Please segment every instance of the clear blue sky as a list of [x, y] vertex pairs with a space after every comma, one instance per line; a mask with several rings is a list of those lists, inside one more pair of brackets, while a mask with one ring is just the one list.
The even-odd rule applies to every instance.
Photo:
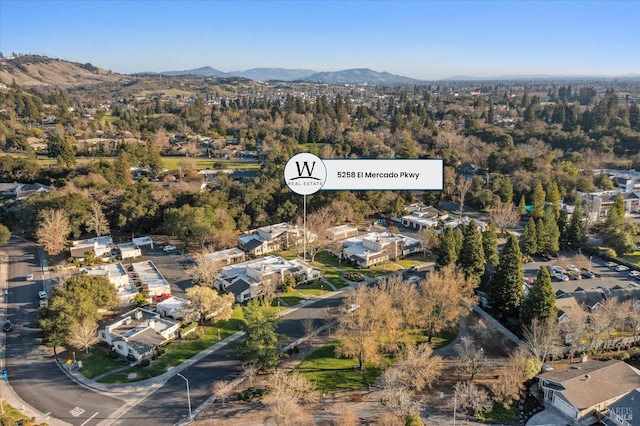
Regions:
[[640, 1], [418, 1], [206, 1], [58, 1], [0, 0], [0, 50], [5, 56], [14, 52], [39, 54], [94, 65], [120, 73], [190, 69], [208, 65], [225, 72], [260, 67], [304, 68], [320, 71], [332, 71], [353, 68], [369, 68], [420, 79], [438, 79], [456, 75], [493, 76], [516, 74], [591, 75], [621, 75], [640, 72]]

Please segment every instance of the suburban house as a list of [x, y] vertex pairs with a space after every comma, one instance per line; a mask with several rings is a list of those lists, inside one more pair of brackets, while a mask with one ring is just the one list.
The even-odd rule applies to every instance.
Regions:
[[640, 190], [624, 191], [617, 189], [618, 190], [606, 191], [598, 191], [587, 193], [578, 192], [577, 194], [583, 198], [583, 201], [586, 205], [585, 211], [595, 219], [606, 216], [609, 210], [613, 204], [618, 194], [622, 195], [625, 207], [625, 212], [640, 212]]
[[575, 421], [579, 421], [597, 413], [605, 412], [607, 408], [640, 387], [640, 378], [639, 371], [622, 361], [618, 360], [601, 361], [589, 360], [579, 364], [575, 364], [563, 369], [546, 372], [537, 376], [539, 388], [544, 393], [544, 400]]
[[410, 213], [408, 215], [404, 215], [398, 218], [393, 218], [393, 220], [400, 223], [405, 226], [419, 230], [434, 227], [437, 225], [439, 220], [445, 217], [439, 210], [432, 206], [428, 206], [422, 203], [414, 203], [404, 206], [405, 211]]
[[321, 277], [322, 271], [311, 266], [299, 259], [289, 260], [274, 255], [222, 267], [215, 285], [219, 290], [234, 294], [236, 300], [239, 304], [263, 294], [264, 285], [276, 285], [282, 282], [286, 276], [293, 276], [298, 284], [310, 280]]
[[39, 193], [47, 193], [51, 192], [51, 187], [49, 186], [37, 183], [29, 184], [22, 184], [15, 182], [13, 183], [0, 183], [0, 196], [3, 196], [13, 198], [17, 200], [21, 200], [26, 199], [30, 196]]
[[134, 275], [141, 284], [146, 284], [148, 288], [150, 297], [159, 296], [163, 294], [171, 294], [170, 286], [168, 282], [151, 261], [140, 262], [132, 263], [131, 265]]
[[465, 216], [465, 217], [447, 220], [443, 222], [443, 228], [448, 227], [454, 229], [460, 226], [468, 226], [471, 220], [474, 220], [478, 228], [479, 232], [484, 232], [488, 226], [487, 222], [475, 219], [470, 219], [470, 218]]
[[103, 328], [99, 330], [99, 339], [111, 346], [112, 350], [125, 357], [131, 357], [136, 360], [151, 355], [153, 350], [178, 336], [179, 323], [161, 318], [159, 314], [142, 308], [136, 308], [105, 324]]
[[363, 236], [349, 238], [345, 240], [341, 258], [351, 261], [364, 268], [384, 262], [390, 259], [395, 259], [421, 251], [421, 244], [418, 240], [399, 234], [395, 234], [388, 232], [372, 232]]
[[117, 244], [117, 249], [119, 253], [122, 260], [130, 259], [134, 259], [141, 256], [142, 254], [140, 249], [137, 245], [132, 242]]
[[121, 263], [114, 264], [106, 264], [93, 267], [89, 267], [85, 268], [85, 272], [89, 275], [96, 276], [103, 276], [107, 278], [111, 284], [113, 284], [116, 290], [119, 303], [124, 305], [133, 303], [133, 300], [137, 292], [135, 285], [131, 282], [127, 273]]
[[[280, 223], [256, 229], [246, 234], [238, 237], [238, 244], [241, 249], [255, 256], [259, 256], [294, 247], [303, 245], [303, 230], [296, 226], [291, 225], [287, 223]], [[308, 238], [312, 238], [311, 234]]]
[[574, 297], [564, 297], [555, 299], [555, 304], [558, 311], [558, 323], [563, 323], [569, 320], [572, 314], [583, 310], [578, 303]]
[[207, 261], [213, 262], [220, 266], [225, 266], [245, 261], [245, 252], [237, 248], [233, 248], [225, 250], [209, 253], [204, 256]]
[[184, 318], [185, 315], [193, 310], [189, 306], [190, 303], [189, 300], [173, 296], [169, 298], [156, 304], [156, 310], [159, 315], [163, 318], [169, 317], [175, 320], [179, 320]]
[[107, 257], [111, 256], [111, 251], [114, 246], [112, 238], [108, 236], [95, 237], [95, 238], [73, 241], [70, 250], [71, 257], [80, 258], [82, 259], [86, 257], [86, 252], [93, 252], [96, 258]]
[[358, 231], [357, 227], [350, 225], [341, 225], [329, 228], [326, 231], [326, 236], [328, 240], [333, 242], [357, 236], [358, 235]]

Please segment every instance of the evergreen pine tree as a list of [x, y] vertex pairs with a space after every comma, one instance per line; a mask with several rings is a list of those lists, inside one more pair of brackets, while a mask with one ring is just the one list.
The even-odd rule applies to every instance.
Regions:
[[555, 215], [555, 210], [550, 204], [545, 210], [543, 219], [542, 220], [543, 231], [545, 234], [544, 245], [538, 248], [539, 251], [551, 253], [552, 252], [557, 252], [559, 249], [560, 232], [558, 226]]
[[545, 204], [546, 194], [542, 186], [541, 181], [537, 181], [532, 197], [532, 206], [531, 216], [536, 219], [541, 219], [544, 215], [544, 208]]
[[625, 207], [623, 198], [622, 194], [618, 194], [615, 198], [613, 203], [607, 214], [605, 222], [605, 227], [608, 229], [620, 229], [624, 227], [625, 223]]
[[557, 308], [555, 304], [555, 293], [551, 284], [551, 280], [550, 275], [547, 269], [543, 267], [539, 269], [537, 276], [533, 283], [528, 296], [524, 300], [520, 312], [521, 324], [526, 325], [530, 324], [533, 319], [537, 319], [540, 321], [548, 319], [555, 320], [557, 316]]
[[557, 224], [560, 237], [559, 238], [559, 244], [560, 248], [564, 248], [565, 249], [569, 247], [568, 242], [566, 238], [569, 225], [568, 220], [568, 215], [567, 211], [563, 209], [564, 210], [560, 210], [560, 214], [557, 220]]
[[520, 200], [519, 207], [519, 212], [521, 216], [524, 216], [526, 213], [526, 204], [525, 197], [526, 196], [522, 195]]
[[499, 257], [498, 256], [498, 251], [497, 230], [493, 222], [490, 220], [488, 226], [482, 234], [482, 238], [484, 254], [485, 259], [486, 263], [495, 266], [498, 264]]
[[566, 230], [566, 239], [568, 246], [575, 248], [579, 247], [583, 244], [585, 239], [584, 234], [584, 229], [583, 214], [582, 201], [581, 197], [576, 197], [574, 210], [571, 217], [570, 222]]
[[524, 279], [522, 265], [522, 256], [517, 239], [514, 235], [509, 234], [504, 248], [500, 256], [499, 262], [492, 280], [489, 295], [489, 303], [496, 314], [503, 319], [516, 317], [524, 295], [523, 286]]
[[466, 227], [462, 226], [457, 226], [454, 231], [455, 251], [455, 256], [454, 263], [458, 263], [458, 258], [460, 254], [462, 247], [464, 239], [463, 229]]
[[471, 220], [469, 224], [464, 231], [464, 240], [459, 255], [458, 262], [467, 279], [476, 284], [478, 284], [484, 272], [485, 264], [482, 235], [475, 221]]
[[538, 238], [535, 221], [536, 220], [530, 219], [527, 223], [521, 236], [520, 242], [520, 246], [523, 256], [530, 256], [539, 252], [538, 247], [537, 240]]
[[552, 206], [556, 219], [559, 217], [560, 210], [561, 196], [559, 191], [558, 186], [556, 181], [552, 181], [550, 185], [546, 194], [546, 199], [548, 203]]
[[455, 238], [453, 230], [449, 227], [446, 227], [439, 235], [439, 244], [436, 255], [436, 260], [435, 265], [437, 269], [441, 269], [449, 265], [453, 265], [455, 263], [457, 256]]

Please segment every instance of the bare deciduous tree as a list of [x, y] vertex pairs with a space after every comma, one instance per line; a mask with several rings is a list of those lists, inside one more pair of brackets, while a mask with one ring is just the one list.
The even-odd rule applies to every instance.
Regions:
[[193, 281], [201, 286], [205, 286], [210, 288], [214, 288], [220, 269], [221, 264], [207, 257], [208, 252], [213, 250], [204, 250], [193, 255], [193, 259], [195, 263], [195, 267], [193, 270]]
[[431, 346], [427, 344], [416, 345], [414, 344], [408, 344], [403, 349], [398, 356], [398, 362], [392, 367], [388, 369], [395, 369], [399, 370], [403, 378], [404, 385], [411, 390], [418, 391], [422, 391], [427, 388], [431, 388], [436, 379], [439, 377], [443, 367], [442, 358], [433, 354], [433, 350]]
[[419, 296], [417, 288], [414, 284], [403, 281], [402, 276], [399, 275], [380, 280], [379, 287], [384, 293], [390, 294], [391, 298], [392, 307], [396, 309], [400, 312], [403, 326], [416, 326], [420, 325], [422, 320], [419, 302]]
[[85, 224], [87, 231], [91, 232], [95, 232], [97, 237], [109, 234], [110, 230], [109, 224], [102, 210], [101, 205], [96, 201], [91, 202], [91, 213], [90, 217], [86, 220]]
[[[327, 207], [323, 207], [307, 215], [306, 226], [306, 249], [311, 258], [312, 263], [313, 262], [317, 253], [325, 249], [330, 242], [325, 231], [335, 223], [334, 209]], [[302, 228], [303, 222], [302, 218], [297, 218], [296, 224]]]
[[301, 321], [302, 328], [305, 334], [305, 335], [309, 335], [313, 332], [315, 331], [315, 327], [313, 318], [303, 318]]
[[97, 323], [88, 319], [84, 319], [83, 321], [74, 323], [69, 327], [67, 338], [67, 343], [79, 349], [83, 349], [87, 355], [90, 347], [99, 342], [98, 329]]
[[491, 209], [490, 213], [493, 220], [498, 228], [503, 232], [508, 228], [515, 226], [520, 220], [520, 215], [517, 209], [513, 203], [500, 203], [496, 208]]
[[571, 309], [571, 311], [566, 313], [566, 317], [559, 325], [560, 332], [564, 343], [570, 346], [570, 350], [569, 354], [571, 359], [575, 353], [576, 347], [586, 336], [588, 332], [588, 315], [584, 308], [580, 308], [576, 309]]
[[43, 245], [46, 252], [50, 255], [56, 255], [64, 250], [67, 237], [71, 231], [69, 219], [65, 211], [61, 209], [45, 209], [40, 212], [39, 219], [39, 225], [36, 231], [36, 238], [39, 244]]
[[217, 319], [227, 320], [231, 317], [234, 300], [234, 296], [230, 293], [219, 295], [217, 290], [208, 287], [196, 285], [186, 290], [186, 295], [194, 310], [198, 313], [199, 321], [203, 324], [208, 317], [213, 316]]
[[437, 235], [433, 229], [429, 228], [423, 228], [418, 232], [418, 236], [420, 241], [422, 245], [423, 255], [426, 259], [427, 254], [433, 254], [437, 248], [439, 244], [439, 240]]
[[464, 208], [464, 204], [466, 196], [472, 185], [472, 180], [468, 179], [461, 175], [459, 175], [456, 181], [457, 185], [457, 193], [454, 197], [454, 201], [456, 201], [460, 204], [459, 210], [462, 214]]
[[271, 376], [269, 383], [270, 392], [263, 401], [271, 413], [274, 419], [278, 425], [284, 425], [291, 424], [291, 420], [303, 414], [303, 404], [317, 400], [318, 394], [313, 383], [303, 376], [297, 373], [288, 374], [281, 370], [276, 370]]
[[214, 382], [212, 386], [212, 392], [214, 396], [218, 399], [222, 401], [223, 408], [225, 406], [225, 402], [230, 396], [233, 390], [233, 388], [228, 380], [220, 380]]
[[363, 371], [365, 362], [378, 363], [382, 358], [382, 354], [397, 347], [401, 321], [399, 313], [392, 305], [391, 297], [378, 287], [361, 286], [350, 291], [346, 298], [346, 305], [355, 304], [360, 307], [343, 316], [338, 325], [336, 333], [340, 343], [336, 350], [336, 355], [358, 359], [359, 369]]
[[248, 363], [243, 365], [243, 370], [242, 375], [248, 379], [249, 381], [250, 387], [253, 387], [253, 381], [259, 370], [257, 366], [254, 364]]
[[471, 376], [469, 380], [474, 380], [475, 375], [488, 369], [489, 363], [484, 353], [483, 348], [479, 348], [475, 346], [473, 338], [469, 335], [462, 337], [461, 342], [455, 345], [455, 349], [457, 353], [456, 362], [460, 371]]
[[483, 389], [479, 388], [473, 383], [470, 381], [465, 382], [458, 382], [454, 387], [457, 396], [456, 401], [459, 408], [469, 414], [473, 415], [491, 409], [492, 403], [487, 392]]
[[534, 318], [531, 323], [523, 328], [523, 340], [526, 346], [531, 352], [535, 356], [544, 363], [548, 355], [550, 355], [557, 346], [559, 341], [559, 332], [556, 318], [549, 318], [542, 320]]
[[405, 421], [396, 415], [391, 413], [383, 413], [376, 418], [373, 424], [375, 426], [405, 426]]
[[521, 390], [525, 388], [524, 383], [538, 373], [540, 369], [540, 361], [533, 358], [524, 348], [520, 347], [511, 353], [508, 361], [504, 367], [496, 382], [491, 383], [491, 389], [494, 395], [494, 400], [502, 404], [507, 409], [516, 400]]
[[384, 390], [381, 398], [384, 404], [396, 415], [403, 418], [413, 413], [420, 412], [422, 406], [420, 402], [416, 400], [411, 391], [405, 387], [397, 387], [393, 388], [389, 388]]
[[353, 412], [346, 409], [336, 415], [334, 422], [335, 426], [357, 426], [361, 425], [360, 418]]
[[451, 266], [438, 271], [430, 273], [427, 278], [418, 284], [420, 309], [422, 321], [421, 325], [425, 327], [430, 342], [432, 337], [441, 331], [455, 324], [459, 316], [470, 312], [471, 306], [475, 299], [473, 284]]

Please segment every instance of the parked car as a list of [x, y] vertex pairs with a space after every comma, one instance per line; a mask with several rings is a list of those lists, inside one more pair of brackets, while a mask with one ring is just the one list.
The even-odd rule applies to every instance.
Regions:
[[616, 262], [608, 261], [610, 262], [606, 262], [605, 265], [608, 268], [613, 268], [617, 266], [618, 264]]
[[176, 246], [170, 245], [165, 245], [163, 248], [164, 251], [167, 252], [174, 251], [176, 250]]
[[458, 209], [456, 209], [452, 211], [454, 214], [459, 215], [461, 214], [461, 211]]
[[39, 291], [38, 294], [38, 296], [40, 300], [47, 299], [48, 296], [46, 292], [44, 291]]
[[576, 266], [572, 264], [570, 265], [568, 265], [566, 269], [570, 271], [579, 272], [580, 272], [580, 269]]
[[634, 270], [633, 270], [629, 272], [629, 276], [633, 278], [637, 278], [640, 277], [640, 271]]
[[565, 275], [567, 274], [566, 270], [559, 266], [553, 266], [553, 268], [552, 268], [555, 273], [557, 273]]
[[153, 299], [155, 303], [161, 302], [168, 299], [172, 296], [170, 293], [162, 293], [164, 294], [154, 296]]
[[40, 299], [39, 302], [39, 306], [42, 307], [46, 307], [48, 304], [48, 300], [46, 299]]
[[632, 282], [628, 283], [628, 286], [632, 288], [640, 287], [640, 284], [634, 283], [635, 282]]
[[629, 270], [629, 267], [628, 267], [624, 265], [619, 265], [614, 268], [616, 272], [621, 272]]
[[559, 273], [555, 273], [554, 276], [558, 281], [569, 281], [569, 277], [567, 275]]
[[570, 279], [578, 280], [582, 279], [582, 274], [573, 270], [569, 270], [566, 275], [568, 275]]
[[3, 331], [8, 332], [12, 330], [12, 324], [11, 320], [7, 320], [4, 322]]
[[582, 273], [582, 277], [585, 278], [590, 279], [596, 277], [594, 276], [596, 275], [589, 271], [583, 271]]

